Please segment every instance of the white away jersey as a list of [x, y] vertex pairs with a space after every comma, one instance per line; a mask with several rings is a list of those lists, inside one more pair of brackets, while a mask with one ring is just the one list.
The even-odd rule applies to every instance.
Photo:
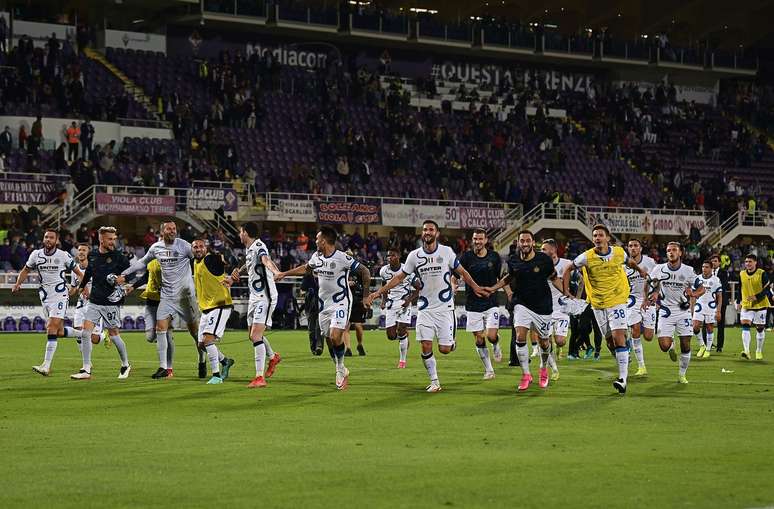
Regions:
[[265, 267], [262, 261], [263, 256], [269, 256], [267, 245], [257, 238], [253, 243], [246, 251], [246, 266], [248, 274], [248, 282], [250, 290], [250, 299], [256, 299], [267, 300], [271, 302], [275, 302], [277, 298], [277, 290], [274, 275], [269, 269]]
[[[555, 311], [563, 308], [562, 304], [558, 301], [563, 297], [563, 293], [558, 290], [552, 283], [548, 283], [551, 291], [553, 303], [553, 308]], [[571, 260], [563, 258], [558, 258], [557, 262], [554, 265], [557, 277], [562, 282], [562, 276], [567, 266], [573, 263]]]
[[706, 310], [711, 309], [713, 310], [717, 308], [717, 295], [722, 292], [722, 284], [717, 276], [711, 276], [706, 279], [701, 273], [697, 278], [699, 282], [705, 289], [705, 293], [698, 298], [696, 303], [700, 304], [702, 309]]
[[357, 269], [359, 265], [358, 261], [336, 249], [328, 258], [319, 252], [315, 252], [309, 260], [308, 265], [318, 279], [319, 291], [318, 295], [321, 310], [327, 309], [339, 305], [351, 306], [352, 297], [348, 281], [350, 271]]
[[655, 266], [650, 273], [650, 277], [654, 280], [660, 282], [660, 305], [667, 308], [671, 312], [675, 313], [681, 311], [681, 304], [689, 302], [689, 298], [685, 295], [685, 291], [690, 288], [695, 289], [699, 288], [700, 284], [699, 280], [691, 267], [685, 264], [681, 263], [679, 267], [675, 269], [670, 268], [666, 262]]
[[[644, 299], [644, 287], [646, 283], [646, 279], [636, 270], [627, 266], [626, 265], [625, 270], [630, 286], [630, 296], [635, 298], [639, 303]], [[637, 264], [649, 274], [657, 264], [654, 259], [646, 255], [641, 255], [641, 261]]]
[[40, 297], [42, 302], [46, 302], [48, 298], [54, 297], [54, 296], [67, 298], [68, 294], [67, 282], [65, 272], [72, 270], [75, 266], [75, 262], [71, 255], [59, 249], [55, 249], [52, 254], [46, 254], [45, 249], [37, 249], [31, 253], [26, 263], [26, 267], [32, 270], [36, 270], [40, 278]]
[[454, 310], [453, 292], [451, 281], [452, 273], [459, 265], [456, 255], [450, 247], [441, 244], [437, 244], [436, 250], [429, 254], [422, 247], [410, 252], [402, 268], [403, 272], [409, 275], [415, 273], [421, 282], [420, 295], [418, 299], [418, 310]]
[[[84, 307], [88, 300], [79, 291], [78, 296], [78, 300], [76, 305], [76, 309], [80, 309]], [[71, 287], [79, 287], [81, 279], [73, 271], [71, 274]], [[85, 275], [86, 267], [82, 266], [78, 264], [79, 268]], [[90, 291], [91, 289], [91, 281], [85, 286]]]
[[162, 273], [161, 290], [160, 295], [163, 300], [174, 300], [179, 299], [184, 291], [191, 295], [195, 294], [191, 269], [191, 261], [193, 257], [191, 244], [180, 238], [176, 238], [171, 245], [166, 245], [163, 239], [151, 245], [145, 256], [131, 265], [123, 274], [131, 274], [145, 267], [155, 258], [159, 261]]
[[[414, 274], [408, 274], [402, 282], [388, 292], [387, 299], [387, 308], [390, 309], [402, 305], [406, 299], [410, 296], [413, 291], [413, 283], [415, 276]], [[403, 271], [404, 264], [401, 264], [397, 270], [393, 270], [388, 264], [381, 267], [379, 275], [383, 281], [383, 284], [387, 284], [395, 275]]]

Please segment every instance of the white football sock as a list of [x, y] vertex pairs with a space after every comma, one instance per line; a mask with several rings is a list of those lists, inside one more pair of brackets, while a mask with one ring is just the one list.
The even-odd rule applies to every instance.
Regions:
[[78, 330], [68, 326], [64, 326], [64, 337], [71, 337], [78, 338], [80, 334]]
[[262, 339], [265, 346], [266, 354], [266, 358], [270, 359], [274, 357], [275, 353], [270, 344], [267, 338], [264, 336]]
[[259, 340], [253, 343], [254, 349], [254, 356], [256, 373], [256, 377], [264, 376], [265, 364], [267, 353], [265, 340]]
[[551, 356], [551, 347], [546, 348], [544, 349], [541, 345], [540, 350], [540, 367], [542, 370], [545, 366], [551, 362], [549, 360]]
[[166, 353], [167, 361], [167, 369], [173, 369], [173, 361], [175, 349], [175, 345], [172, 333], [170, 329], [167, 333], [167, 355]]
[[550, 367], [551, 371], [555, 373], [559, 371], [556, 359], [556, 353], [552, 348], [549, 350], [548, 365]]
[[636, 357], [639, 369], [645, 367], [644, 356], [644, 351], [641, 338], [632, 338], [632, 348]]
[[213, 376], [218, 376], [220, 371], [219, 356], [219, 350], [215, 344], [208, 344], [205, 348], [207, 355], [211, 368]]
[[409, 346], [408, 336], [397, 337], [399, 344], [400, 360], [404, 362], [407, 360], [407, 353]]
[[619, 373], [619, 377], [625, 382], [627, 381], [628, 375], [629, 353], [628, 348], [624, 347], [616, 347], [615, 354], [618, 364]]
[[218, 356], [218, 361], [221, 362], [226, 358], [224, 354], [218, 349], [217, 348]]
[[157, 349], [159, 364], [160, 368], [167, 369], [167, 350], [168, 348], [167, 331], [157, 331], [156, 335]]
[[530, 374], [529, 365], [529, 349], [527, 344], [520, 345], [517, 343], [516, 347], [517, 355], [523, 374]]
[[496, 337], [496, 341], [492, 343], [493, 351], [493, 353], [495, 356], [503, 354], [500, 346], [499, 335]]
[[478, 346], [476, 348], [481, 359], [482, 363], [484, 367], [485, 373], [489, 373], [493, 372], [493, 369], [488, 349], [486, 345], [482, 347]]
[[706, 337], [706, 351], [710, 351], [712, 347], [714, 338], [714, 333], [712, 332], [707, 332]]
[[81, 350], [83, 362], [83, 369], [90, 372], [92, 367], [91, 362], [91, 357], [92, 349], [93, 345], [91, 341], [91, 331], [85, 330], [85, 329], [81, 331]]
[[762, 353], [765, 339], [765, 330], [763, 331], [758, 331], [756, 334], [756, 352], [761, 353]]
[[119, 335], [114, 336], [110, 336], [111, 341], [112, 341], [116, 348], [120, 358], [122, 367], [125, 367], [129, 365], [128, 357], [127, 353], [126, 346], [122, 339]]
[[751, 333], [749, 329], [744, 329], [743, 327], [742, 331], [742, 335], [743, 351], [748, 352], [750, 351], [751, 335]]
[[431, 382], [438, 382], [437, 368], [436, 364], [436, 360], [432, 352], [428, 354], [422, 354], [422, 359], [427, 371], [429, 377]]
[[690, 362], [691, 356], [691, 352], [689, 352], [680, 354], [679, 363], [679, 376], [685, 376]]
[[55, 335], [53, 338], [49, 335], [47, 339], [44, 355], [43, 367], [50, 370], [51, 363], [58, 345], [58, 342]]

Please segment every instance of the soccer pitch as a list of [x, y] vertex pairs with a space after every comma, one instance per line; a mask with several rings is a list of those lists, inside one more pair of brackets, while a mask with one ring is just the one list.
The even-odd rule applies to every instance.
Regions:
[[459, 332], [457, 352], [438, 358], [443, 393], [426, 394], [427, 376], [412, 338], [408, 369], [396, 370], [398, 347], [380, 331], [366, 332], [367, 356], [346, 358], [351, 386], [343, 393], [334, 389], [334, 368], [328, 356], [312, 357], [304, 331], [270, 333], [269, 338], [284, 358], [265, 390], [244, 387], [254, 374], [252, 348], [244, 331], [228, 332], [221, 349], [237, 363], [223, 385], [207, 385], [196, 377], [196, 357], [191, 337], [178, 331], [175, 377], [166, 381], [149, 378], [157, 366], [155, 348], [138, 333], [125, 334], [133, 370], [129, 380], [116, 380], [119, 364], [116, 350], [95, 346], [93, 380], [72, 382], [68, 375], [80, 368], [80, 356], [72, 339], [61, 339], [50, 378], [40, 377], [30, 369], [42, 359], [45, 337], [40, 334], [0, 334], [1, 385], [0, 441], [5, 472], [0, 507], [269, 507], [758, 507], [774, 505], [774, 373], [769, 362], [739, 360], [740, 330], [729, 329], [724, 352], [705, 360], [691, 359], [687, 387], [677, 384], [677, 366], [652, 343], [646, 344], [647, 380], [631, 378], [627, 395], [621, 398], [610, 385], [617, 368], [607, 350], [599, 362], [560, 360], [561, 378], [544, 391], [535, 384], [522, 395], [515, 392], [520, 369], [496, 364], [497, 379], [486, 382], [470, 334]]

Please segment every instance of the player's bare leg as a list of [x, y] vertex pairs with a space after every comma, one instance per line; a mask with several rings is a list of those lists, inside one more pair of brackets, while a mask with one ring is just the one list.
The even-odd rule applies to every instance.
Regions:
[[477, 331], [473, 333], [477, 352], [482, 362], [484, 369], [483, 380], [490, 380], [495, 378], [495, 374], [490, 356], [486, 341], [485, 331]]
[[409, 347], [407, 325], [399, 322], [397, 324], [387, 328], [386, 332], [388, 340], [393, 341], [397, 340], [399, 344], [399, 358], [398, 369], [402, 369], [406, 367], [408, 347]]
[[199, 340], [198, 327], [198, 323], [192, 320], [187, 324], [189, 333], [193, 340], [197, 350], [198, 360], [198, 377], [201, 379], [206, 378], [207, 372], [206, 364], [205, 360], [209, 357]]
[[52, 361], [58, 345], [57, 339], [60, 335], [64, 335], [64, 323], [63, 319], [50, 317], [48, 320], [46, 329], [47, 335], [47, 340], [44, 355], [44, 361], [39, 365], [31, 367], [34, 371], [44, 376], [49, 376]]
[[533, 327], [530, 333], [530, 337], [532, 349], [531, 357], [538, 357], [540, 353], [537, 331]]
[[486, 336], [488, 341], [492, 344], [494, 361], [498, 363], [502, 362], [503, 355], [502, 350], [500, 344], [499, 332], [499, 328], [490, 328], [486, 330]]
[[549, 377], [547, 365], [549, 365], [552, 358], [552, 354], [551, 337], [541, 338], [539, 339], [540, 355], [539, 387], [543, 388], [547, 388], [549, 384]]
[[355, 329], [357, 344], [356, 348], [360, 356], [365, 356], [366, 354], [363, 344], [364, 328], [362, 323], [355, 323], [351, 326]]

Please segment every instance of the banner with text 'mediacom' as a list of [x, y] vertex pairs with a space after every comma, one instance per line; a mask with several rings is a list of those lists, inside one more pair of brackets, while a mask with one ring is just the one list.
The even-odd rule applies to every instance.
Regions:
[[168, 216], [175, 215], [175, 196], [130, 195], [98, 193], [96, 195], [96, 212], [100, 214], [131, 215]]

